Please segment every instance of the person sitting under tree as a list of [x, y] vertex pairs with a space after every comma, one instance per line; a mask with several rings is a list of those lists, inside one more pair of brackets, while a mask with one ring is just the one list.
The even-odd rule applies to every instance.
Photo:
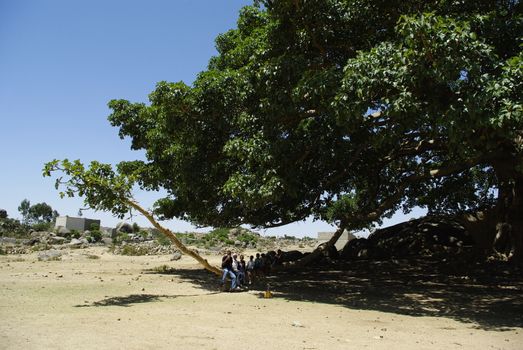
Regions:
[[221, 266], [223, 270], [223, 272], [221, 280], [222, 288], [224, 288], [227, 275], [231, 278], [231, 291], [235, 289], [237, 287], [236, 285], [237, 279], [232, 267], [233, 259], [231, 251], [227, 251], [226, 253], [227, 254], [222, 257], [222, 264]]

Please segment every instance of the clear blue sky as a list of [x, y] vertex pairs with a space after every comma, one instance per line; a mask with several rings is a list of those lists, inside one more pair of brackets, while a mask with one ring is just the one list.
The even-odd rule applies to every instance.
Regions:
[[[9, 217], [19, 218], [17, 207], [25, 197], [33, 203], [46, 202], [63, 215], [75, 216], [83, 202], [78, 199], [60, 199], [51, 179], [42, 177], [41, 172], [44, 163], [56, 158], [80, 159], [85, 162], [93, 160], [115, 164], [120, 161], [139, 158], [140, 154], [129, 150], [129, 142], [120, 140], [116, 129], [109, 126], [107, 102], [115, 98], [123, 98], [135, 102], [147, 102], [147, 96], [160, 80], [192, 82], [197, 73], [205, 69], [210, 57], [215, 54], [214, 39], [217, 35], [235, 27], [239, 9], [253, 1], [241, 0], [157, 0], [151, 1], [123, 0], [91, 0], [87, 1], [53, 0], [0, 0], [0, 208], [7, 209]], [[334, 229], [325, 223], [308, 221], [265, 232], [269, 234], [282, 234], [315, 236], [318, 231], [330, 231]], [[120, 220], [107, 213], [87, 211], [83, 216], [102, 219], [102, 226], [113, 226]], [[193, 230], [190, 224], [174, 220], [165, 225], [177, 231]], [[156, 197], [152, 194], [137, 193], [136, 198], [147, 207], [151, 205]], [[144, 226], [149, 226], [143, 217], [133, 217], [132, 221]]]

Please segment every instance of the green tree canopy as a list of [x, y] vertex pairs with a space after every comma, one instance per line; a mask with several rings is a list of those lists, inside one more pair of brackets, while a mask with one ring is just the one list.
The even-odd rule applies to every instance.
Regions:
[[29, 211], [31, 204], [30, 206], [30, 201], [26, 199], [23, 199], [18, 208], [18, 210], [22, 216], [24, 224], [25, 223], [27, 223], [28, 219]]
[[207, 225], [226, 226], [247, 223], [257, 226], [272, 227], [304, 219], [310, 215], [353, 229], [367, 227], [400, 209], [406, 212], [416, 206], [427, 207], [430, 213], [460, 213], [485, 209], [495, 213], [500, 222], [510, 223], [521, 242], [523, 229], [520, 217], [523, 210], [523, 109], [522, 105], [523, 59], [522, 47], [523, 27], [522, 5], [520, 1], [466, 0], [410, 1], [358, 0], [273, 1], [265, 0], [241, 10], [238, 27], [216, 37], [217, 56], [211, 58], [207, 70], [199, 74], [193, 84], [160, 82], [149, 97], [150, 104], [114, 100], [109, 103], [111, 124], [119, 128], [120, 137], [130, 137], [133, 149], [145, 149], [147, 161], [122, 162], [117, 167], [118, 175], [130, 177], [146, 190], [166, 189], [168, 195], [156, 202], [155, 211], [162, 219], [176, 217]]
[[53, 210], [51, 206], [44, 202], [31, 205], [29, 200], [24, 199], [21, 203], [18, 209], [21, 214], [23, 218], [24, 223], [28, 224], [49, 223], [55, 220], [60, 214], [55, 210]]

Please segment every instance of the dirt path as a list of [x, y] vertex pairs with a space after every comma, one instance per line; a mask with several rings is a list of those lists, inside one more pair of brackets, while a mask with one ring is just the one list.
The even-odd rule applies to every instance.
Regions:
[[[521, 293], [517, 294], [519, 286], [502, 286], [501, 290], [514, 291], [505, 295], [495, 295], [482, 289], [474, 290], [477, 300], [470, 300], [470, 290], [456, 288], [449, 291], [451, 299], [446, 301], [444, 283], [431, 291], [422, 287], [413, 285], [411, 281], [399, 281], [389, 278], [390, 284], [370, 276], [343, 272], [343, 277], [312, 271], [310, 275], [292, 276], [284, 274], [270, 280], [275, 287], [275, 297], [271, 299], [260, 298], [261, 289], [237, 293], [218, 293], [216, 277], [200, 270], [187, 256], [176, 262], [169, 261], [169, 256], [126, 257], [111, 255], [102, 247], [68, 252], [61, 261], [39, 262], [36, 254], [16, 256], [0, 256], [0, 348], [9, 349], [294, 349], [520, 349], [523, 342], [523, 329], [518, 319], [514, 319], [514, 310], [502, 310], [511, 306], [519, 313], [520, 303]], [[500, 303], [485, 309], [485, 300], [494, 296]], [[458, 311], [460, 302], [464, 308], [478, 307], [478, 311]], [[512, 321], [500, 322], [505, 312]], [[495, 310], [492, 319], [482, 313]], [[170, 268], [160, 274], [163, 264]], [[216, 263], [220, 257], [208, 257]]]

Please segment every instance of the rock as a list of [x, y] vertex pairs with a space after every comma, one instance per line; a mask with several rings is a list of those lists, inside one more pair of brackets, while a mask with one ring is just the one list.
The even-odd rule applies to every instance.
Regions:
[[238, 240], [237, 239], [234, 243], [235, 246], [242, 246], [242, 242]]
[[238, 228], [234, 228], [229, 230], [229, 234], [232, 236], [238, 236], [241, 232], [242, 231]]
[[48, 261], [61, 260], [61, 258], [63, 254], [61, 251], [57, 250], [49, 250], [45, 251], [39, 252], [38, 256], [38, 260], [41, 261]]
[[73, 238], [68, 245], [71, 248], [82, 248], [87, 246], [88, 245], [88, 241], [84, 238], [80, 238], [80, 239]]
[[351, 240], [347, 243], [340, 253], [340, 258], [345, 260], [349, 260], [359, 258], [363, 255], [359, 253], [363, 250], [365, 250], [365, 256], [367, 256], [366, 251], [368, 247], [368, 240], [364, 238], [359, 238]]
[[182, 256], [181, 252], [177, 251], [175, 252], [174, 252], [171, 258], [171, 261], [177, 261], [181, 259], [182, 257]]
[[101, 242], [105, 245], [111, 245], [113, 242], [112, 238], [108, 237], [102, 237]]
[[59, 236], [50, 236], [48, 242], [51, 244], [63, 244], [65, 242], [66, 238]]
[[292, 324], [293, 327], [297, 327], [301, 328], [305, 327], [298, 321], [293, 321]]
[[58, 235], [63, 236], [69, 236], [71, 232], [70, 230], [62, 226], [59, 226], [56, 231]]
[[124, 222], [119, 222], [116, 227], [116, 231], [121, 232], [128, 233], [132, 233], [133, 231], [132, 225], [128, 223]]
[[434, 217], [427, 217], [413, 220], [375, 231], [366, 239], [362, 238], [349, 241], [345, 246], [341, 252], [340, 257], [347, 260], [354, 259], [379, 259], [402, 258], [413, 256], [428, 255], [447, 255], [456, 254], [463, 250], [463, 246], [471, 246], [473, 242], [471, 237], [459, 223], [449, 219]]
[[297, 250], [293, 250], [291, 251], [283, 252], [281, 260], [281, 262], [289, 262], [298, 260], [302, 258], [303, 257], [303, 253]]
[[324, 258], [335, 260], [339, 258], [339, 254], [335, 246], [336, 245], [332, 245], [327, 248], [327, 243], [323, 243], [318, 246], [319, 247], [317, 248], [322, 250], [322, 254]]

